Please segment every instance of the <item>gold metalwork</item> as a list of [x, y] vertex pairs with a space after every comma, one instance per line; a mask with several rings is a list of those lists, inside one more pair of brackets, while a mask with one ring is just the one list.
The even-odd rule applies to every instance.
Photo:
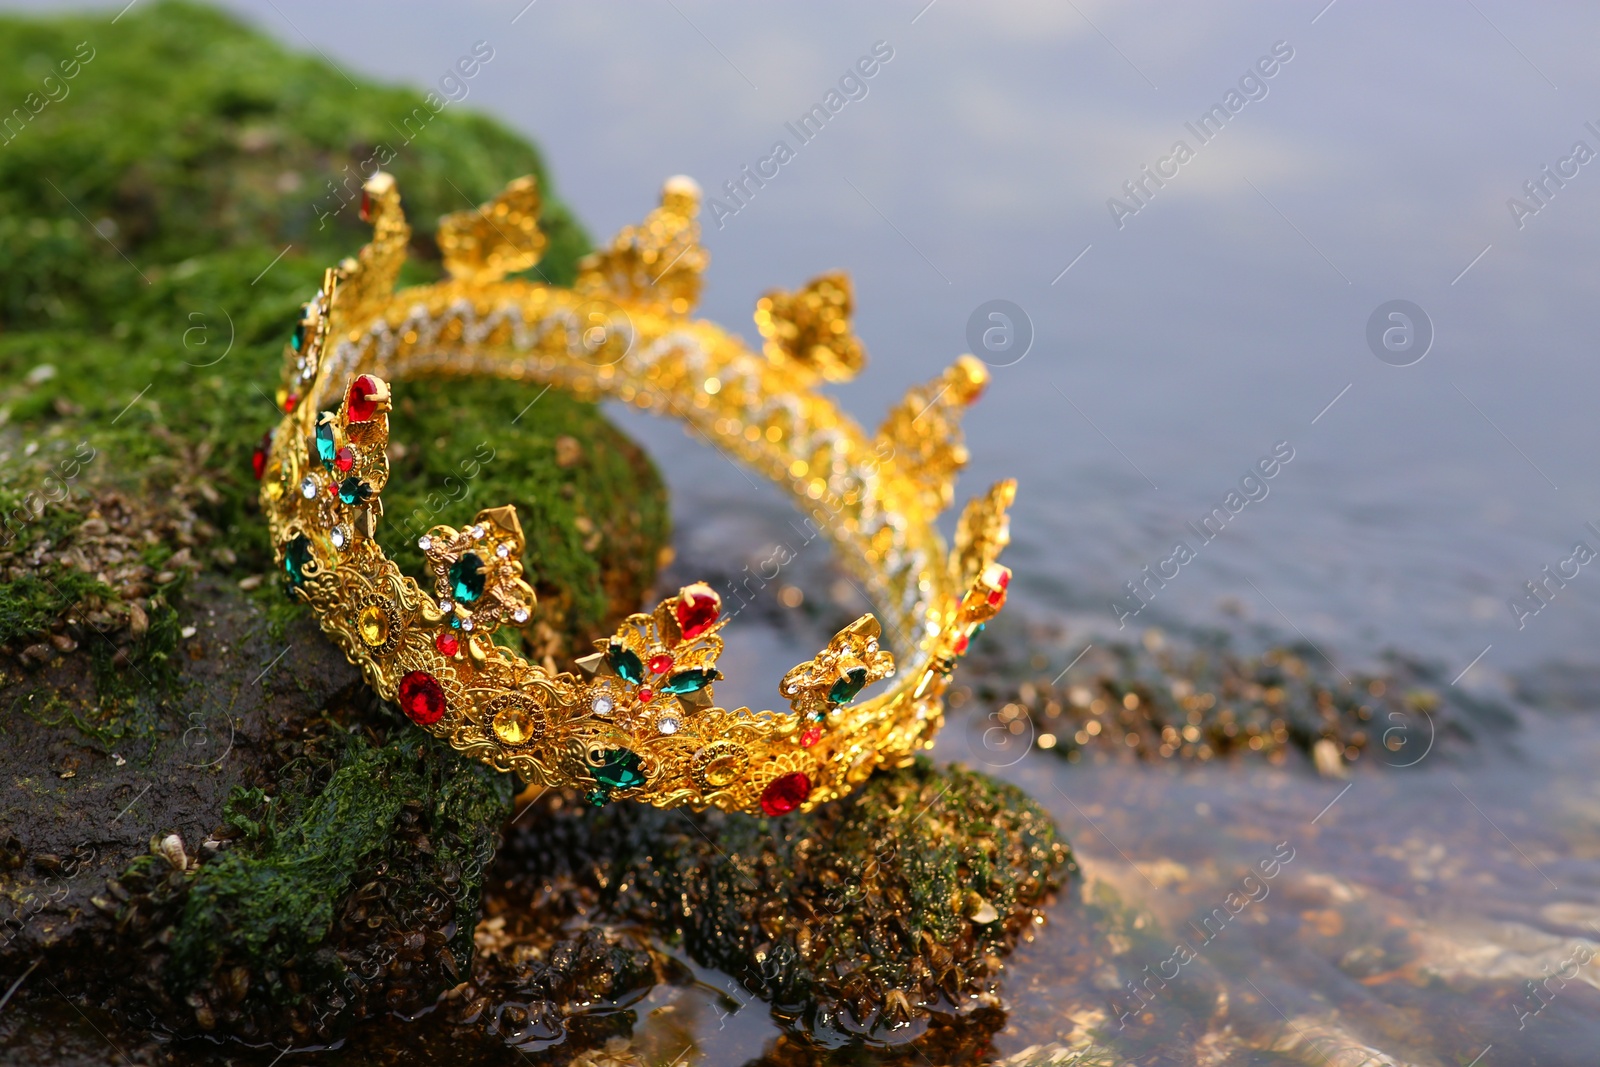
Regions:
[[[958, 420], [988, 379], [983, 364], [966, 355], [927, 385], [913, 387], [872, 437], [815, 388], [819, 379], [848, 380], [865, 360], [850, 327], [851, 292], [844, 275], [825, 275], [792, 294], [768, 293], [757, 307], [764, 356], [713, 323], [690, 318], [708, 258], [698, 239], [699, 190], [688, 178], [668, 181], [658, 210], [583, 262], [572, 290], [506, 277], [535, 263], [545, 241], [537, 228], [538, 192], [531, 178], [520, 179], [484, 208], [447, 217], [437, 234], [449, 276], [442, 282], [395, 291], [411, 235], [392, 178], [379, 173], [365, 185], [372, 242], [327, 274], [286, 354], [282, 421], [275, 431], [260, 497], [290, 592], [311, 604], [322, 626], [380, 694], [457, 749], [536, 784], [580, 787], [597, 803], [616, 797], [748, 811], [806, 809], [848, 793], [879, 767], [904, 765], [940, 728], [949, 674], [973, 635], [1003, 605], [1011, 572], [994, 561], [1010, 537], [1005, 516], [1015, 491], [1009, 479], [967, 504], [949, 551], [935, 527], [966, 457]], [[723, 709], [714, 698], [725, 618], [717, 592], [699, 582], [625, 622], [571, 673], [553, 673], [492, 642], [495, 628], [526, 622], [534, 591], [522, 577], [523, 534], [513, 507], [487, 508], [465, 527], [435, 526], [421, 542], [429, 571], [421, 583], [400, 573], [379, 547], [391, 404], [389, 380], [430, 375], [484, 375], [565, 388], [586, 399], [614, 399], [677, 419], [789, 492], [881, 608], [841, 630], [817, 656], [785, 673], [779, 688], [788, 710]]]

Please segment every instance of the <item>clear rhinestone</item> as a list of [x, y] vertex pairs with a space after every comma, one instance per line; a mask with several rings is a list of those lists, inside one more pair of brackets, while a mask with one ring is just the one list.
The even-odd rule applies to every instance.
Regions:
[[419, 538], [417, 543], [419, 548], [425, 552], [430, 550], [432, 546], [432, 539], [429, 535], [424, 535]]
[[511, 546], [506, 543], [502, 543], [496, 547], [496, 555], [502, 559], [508, 559], [511, 553]]
[[472, 618], [468, 617], [463, 619], [461, 623], [461, 629], [464, 631], [471, 631], [474, 626], [474, 622]]
[[452, 611], [454, 606], [452, 601], [447, 598], [439, 600], [439, 610], [442, 612], [448, 613]]
[[592, 709], [595, 714], [600, 715], [606, 715], [610, 714], [614, 707], [614, 703], [610, 697], [602, 694], [594, 698], [592, 702]]
[[331, 533], [331, 539], [336, 549], [344, 549], [348, 542], [348, 535], [346, 529], [342, 526], [336, 526]]
[[309, 500], [317, 498], [317, 483], [313, 476], [308, 474], [302, 480], [300, 484], [300, 490], [304, 498]]
[[668, 717], [658, 720], [658, 728], [660, 732], [665, 735], [675, 734], [679, 728], [679, 723], [677, 719]]
[[878, 642], [874, 639], [868, 642], [866, 646], [866, 650], [869, 655], [874, 654], [878, 651]]
[[512, 619], [518, 624], [525, 623], [529, 617], [529, 611], [524, 607], [518, 606], [512, 612]]
[[470, 530], [471, 537], [476, 540], [481, 539], [485, 536], [486, 532], [485, 528], [481, 525], [474, 525]]

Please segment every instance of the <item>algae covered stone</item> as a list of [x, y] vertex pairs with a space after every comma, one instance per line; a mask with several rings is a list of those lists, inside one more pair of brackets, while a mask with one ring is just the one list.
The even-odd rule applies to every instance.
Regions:
[[729, 974], [791, 1025], [822, 1034], [885, 1033], [930, 1013], [957, 1014], [994, 1005], [1001, 957], [1034, 925], [1040, 909], [1072, 862], [1047, 813], [1018, 790], [963, 768], [938, 768], [922, 758], [906, 769], [876, 776], [854, 795], [803, 815], [771, 819], [712, 811], [696, 814], [624, 804], [578, 814], [556, 799], [505, 843], [491, 907], [537, 897], [548, 880], [566, 877], [590, 888], [602, 913], [649, 924], [700, 962]]
[[[487, 198], [521, 173], [540, 177], [549, 245], [537, 272], [566, 283], [587, 246], [530, 145], [494, 122], [454, 107], [402, 142], [387, 119], [423, 106], [420, 92], [361, 83], [357, 107], [344, 75], [318, 58], [295, 55], [212, 8], [169, 2], [67, 18], [0, 17], [0, 97], [19, 100], [34, 88], [38, 66], [77, 56], [71, 94], [7, 133], [0, 157], [0, 716], [0, 771], [12, 785], [0, 800], [0, 972], [14, 976], [42, 957], [60, 991], [130, 1022], [279, 1043], [332, 1041], [362, 1016], [424, 1009], [465, 973], [483, 882], [510, 802], [511, 780], [460, 758], [372, 699], [363, 682], [283, 591], [305, 564], [295, 553], [275, 567], [257, 502], [256, 451], [278, 416], [271, 393], [299, 313], [328, 266], [357, 251], [371, 230], [359, 220], [359, 183], [378, 160], [404, 184], [409, 215], [423, 223]], [[497, 381], [397, 382], [392, 476], [381, 533], [402, 566], [419, 573], [418, 532], [498, 504], [516, 504], [531, 535], [525, 561], [541, 600], [527, 627], [502, 633], [538, 657], [564, 658], [637, 606], [653, 578], [669, 529], [664, 489], [649, 459], [593, 407], [554, 391], [538, 399]], [[437, 252], [420, 233], [405, 283], [437, 275]], [[36, 981], [10, 1000], [8, 1014], [27, 1011]]]

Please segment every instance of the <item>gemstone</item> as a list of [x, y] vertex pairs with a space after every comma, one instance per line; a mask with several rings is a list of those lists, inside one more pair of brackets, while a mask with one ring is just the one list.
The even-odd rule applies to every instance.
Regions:
[[465, 604], [469, 604], [477, 600], [484, 590], [485, 578], [483, 563], [481, 559], [476, 553], [468, 552], [463, 554], [449, 567], [449, 577], [452, 593], [456, 600]]
[[359, 216], [362, 222], [371, 222], [373, 217], [371, 193], [367, 190], [363, 188], [359, 211]]
[[355, 505], [363, 503], [372, 496], [373, 491], [370, 485], [353, 476], [345, 479], [338, 485], [338, 496], [342, 503], [349, 505]]
[[336, 549], [342, 550], [350, 543], [350, 534], [347, 528], [343, 525], [339, 525], [334, 527], [330, 534], [331, 541]]
[[318, 424], [314, 432], [314, 444], [317, 457], [325, 468], [332, 468], [337, 451], [333, 425], [330, 421], [323, 421]]
[[519, 625], [527, 622], [529, 617], [529, 612], [525, 607], [519, 606], [512, 610], [513, 621]]
[[987, 600], [990, 605], [998, 607], [1003, 604], [1006, 597], [1006, 592], [1002, 589], [989, 593]]
[[621, 644], [613, 642], [607, 649], [607, 664], [616, 674], [628, 682], [637, 685], [643, 681], [644, 675], [643, 666], [638, 655]]
[[263, 478], [272, 440], [272, 436], [270, 432], [263, 436], [260, 442], [252, 452], [252, 468], [255, 479], [259, 481]]
[[652, 657], [648, 664], [650, 672], [660, 674], [670, 670], [674, 661], [671, 655], [662, 653]]
[[452, 601], [448, 599], [441, 599], [438, 604], [440, 612], [448, 613], [452, 611], [454, 606]]
[[299, 352], [303, 349], [306, 331], [306, 323], [302, 320], [296, 324], [291, 337], [291, 346], [295, 352]]
[[679, 695], [700, 691], [721, 676], [715, 668], [695, 668], [673, 674], [661, 687], [664, 692]]
[[312, 475], [308, 474], [302, 478], [300, 485], [300, 491], [305, 498], [309, 500], [315, 498], [317, 494], [317, 483], [315, 479]]
[[680, 725], [677, 719], [668, 717], [659, 719], [657, 724], [659, 732], [665, 735], [675, 734], [678, 730]]
[[591, 706], [594, 713], [598, 715], [608, 715], [613, 710], [614, 704], [611, 698], [605, 695], [599, 695], [594, 698]]
[[472, 538], [476, 540], [480, 540], [485, 536], [486, 532], [485, 528], [481, 525], [475, 525], [468, 530]]
[[703, 582], [684, 587], [680, 592], [675, 609], [675, 615], [684, 640], [691, 640], [703, 633], [717, 622], [720, 611], [720, 596]]
[[814, 746], [821, 738], [822, 732], [819, 726], [813, 725], [806, 728], [801, 735], [799, 741], [802, 747], [809, 748]]
[[418, 540], [417, 544], [420, 549], [425, 552], [431, 549], [432, 545], [432, 541], [431, 537], [427, 535], [423, 535]]
[[460, 620], [460, 628], [465, 631], [469, 632], [473, 630], [475, 624], [473, 619], [471, 617], [467, 617]]
[[332, 462], [334, 469], [341, 473], [348, 473], [353, 467], [355, 463], [355, 451], [347, 445], [339, 448], [335, 454]]
[[965, 654], [969, 646], [970, 640], [968, 635], [963, 634], [958, 637], [953, 646], [953, 650], [957, 655], [961, 655]]
[[781, 776], [769, 783], [761, 795], [760, 804], [763, 812], [769, 816], [779, 816], [794, 811], [809, 796], [812, 787], [809, 776], [803, 772], [795, 772]]
[[376, 648], [385, 644], [389, 637], [390, 627], [387, 615], [379, 605], [369, 604], [361, 610], [358, 616], [358, 631], [363, 641], [370, 647]]
[[608, 791], [596, 789], [585, 794], [585, 801], [595, 808], [603, 807], [607, 803], [609, 796]]
[[520, 745], [532, 738], [534, 731], [534, 724], [526, 709], [519, 704], [511, 704], [499, 711], [493, 719], [492, 726], [496, 735], [503, 743], [511, 745]]
[[294, 537], [287, 545], [285, 551], [285, 568], [290, 582], [297, 587], [304, 583], [306, 577], [305, 570], [313, 561], [310, 539], [304, 533]]
[[496, 548], [496, 554], [498, 558], [503, 559], [509, 558], [511, 551], [511, 546], [507, 543], [501, 543]]
[[652, 700], [655, 694], [653, 690], [647, 687], [639, 689], [637, 695], [640, 702], [647, 703]]
[[285, 413], [293, 413], [299, 401], [299, 395], [296, 393], [288, 393], [284, 398], [282, 402], [282, 406]]
[[460, 644], [459, 640], [455, 634], [446, 631], [438, 634], [435, 639], [436, 649], [445, 656], [453, 657], [458, 653]]
[[371, 421], [376, 414], [378, 405], [376, 397], [379, 390], [378, 380], [369, 375], [359, 375], [348, 390], [346, 410], [348, 421], [354, 423], [363, 423]]
[[863, 667], [854, 667], [842, 673], [829, 690], [828, 699], [831, 703], [838, 704], [850, 703], [867, 683], [867, 670]]
[[645, 777], [641, 769], [641, 756], [625, 747], [605, 750], [601, 755], [601, 762], [591, 768], [592, 775], [599, 784], [609, 790], [624, 790], [642, 787], [645, 783]]
[[409, 672], [400, 680], [397, 693], [399, 704], [406, 715], [420, 725], [432, 725], [442, 718], [445, 708], [445, 698], [443, 690], [438, 681], [429, 673], [421, 670]]

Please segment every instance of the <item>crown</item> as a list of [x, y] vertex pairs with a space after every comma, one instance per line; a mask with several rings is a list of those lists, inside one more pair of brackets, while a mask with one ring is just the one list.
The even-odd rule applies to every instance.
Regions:
[[[508, 277], [536, 265], [543, 246], [538, 185], [521, 177], [481, 209], [444, 216], [436, 234], [448, 277], [435, 284], [395, 290], [411, 234], [393, 177], [379, 172], [365, 183], [361, 212], [374, 234], [358, 255], [327, 271], [286, 346], [281, 420], [258, 456], [262, 503], [289, 594], [311, 605], [322, 627], [380, 695], [454, 748], [537, 785], [577, 787], [596, 805], [617, 798], [779, 815], [844, 796], [879, 767], [903, 765], [931, 741], [943, 719], [943, 697], [956, 662], [1005, 600], [1011, 572], [994, 561], [1009, 539], [1010, 479], [967, 504], [948, 548], [935, 526], [966, 458], [958, 421], [988, 380], [983, 364], [965, 355], [930, 383], [913, 387], [870, 436], [818, 388], [854, 376], [866, 357], [851, 329], [852, 291], [846, 275], [826, 274], [796, 292], [771, 291], [757, 303], [760, 354], [717, 325], [691, 317], [708, 257], [698, 240], [699, 189], [686, 177], [666, 182], [658, 209], [583, 261], [571, 289]], [[725, 618], [717, 591], [699, 582], [624, 622], [571, 672], [553, 673], [491, 640], [497, 627], [526, 623], [535, 595], [522, 576], [523, 533], [513, 506], [481, 510], [466, 527], [436, 526], [419, 540], [429, 570], [422, 583], [401, 573], [379, 545], [393, 381], [428, 375], [480, 375], [559, 386], [585, 399], [611, 398], [671, 417], [787, 490], [883, 613], [860, 616], [778, 683], [785, 710], [723, 709], [714, 696]]]

